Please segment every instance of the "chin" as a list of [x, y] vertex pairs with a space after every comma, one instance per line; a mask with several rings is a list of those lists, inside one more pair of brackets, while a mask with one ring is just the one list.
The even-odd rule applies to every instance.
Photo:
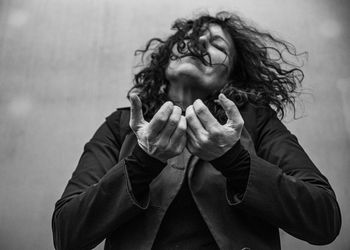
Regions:
[[170, 81], [182, 82], [183, 81], [187, 82], [189, 84], [192, 82], [197, 84], [201, 82], [205, 82], [204, 76], [205, 72], [203, 71], [202, 67], [194, 63], [190, 62], [184, 62], [172, 61], [168, 66], [165, 73], [166, 73], [166, 78]]
[[213, 74], [212, 68], [207, 67], [197, 60], [187, 57], [180, 60], [171, 61], [165, 71], [167, 80], [170, 82], [173, 82], [177, 84], [182, 84], [187, 87], [201, 89], [205, 91], [210, 93], [221, 87], [222, 84], [220, 83], [222, 79], [219, 78], [217, 74]]

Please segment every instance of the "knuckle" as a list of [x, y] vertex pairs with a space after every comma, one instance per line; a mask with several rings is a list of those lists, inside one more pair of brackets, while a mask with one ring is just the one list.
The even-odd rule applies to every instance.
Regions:
[[179, 123], [178, 125], [178, 129], [181, 134], [185, 132], [186, 132], [187, 126], [186, 128], [186, 124], [182, 123]]
[[161, 116], [157, 117], [157, 120], [162, 123], [166, 123], [168, 119], [167, 118], [167, 117], [163, 115], [159, 115]]
[[202, 133], [201, 136], [201, 140], [205, 143], [207, 143], [208, 142], [210, 137], [210, 133], [206, 131], [204, 132], [206, 133]]
[[182, 127], [180, 127], [179, 130], [179, 135], [181, 136], [185, 134], [186, 132], [186, 128]]
[[187, 112], [186, 115], [186, 120], [192, 120], [194, 117], [194, 113], [192, 112]]
[[173, 136], [175, 136], [173, 137], [179, 139], [185, 135], [186, 131], [186, 130], [181, 129], [177, 128], [178, 129], [174, 132]]
[[197, 107], [196, 105], [195, 112], [198, 114], [205, 114], [207, 112], [207, 108], [203, 105], [198, 105]]
[[159, 149], [163, 151], [166, 149], [167, 145], [168, 144], [162, 141], [160, 142], [158, 142], [157, 147]]
[[178, 123], [178, 120], [176, 118], [172, 117], [170, 119], [169, 117], [168, 124], [170, 127], [176, 127]]
[[178, 147], [176, 148], [174, 153], [177, 155], [181, 153], [182, 152], [182, 148]]
[[211, 137], [215, 138], [219, 136], [220, 134], [220, 130], [216, 127], [213, 126], [209, 129]]
[[186, 120], [188, 124], [194, 124], [192, 123], [196, 120], [194, 120], [194, 116], [192, 115], [188, 115], [190, 116], [186, 116]]
[[204, 146], [208, 144], [209, 142], [209, 138], [207, 137], [203, 137], [202, 140], [201, 144], [203, 145], [201, 146]]

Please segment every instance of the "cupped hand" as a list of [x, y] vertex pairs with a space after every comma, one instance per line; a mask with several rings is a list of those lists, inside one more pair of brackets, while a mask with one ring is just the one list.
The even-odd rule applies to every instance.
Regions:
[[171, 101], [165, 102], [153, 117], [150, 122], [145, 121], [142, 111], [142, 105], [141, 101], [137, 95], [130, 95], [131, 107], [131, 112], [129, 125], [137, 137], [138, 145], [149, 155], [165, 163], [169, 159], [181, 153], [184, 149], [186, 145], [186, 132], [187, 126], [185, 117], [181, 115], [182, 113], [181, 108], [173, 105]]
[[206, 105], [201, 100], [197, 100], [186, 109], [187, 131], [187, 149], [193, 154], [204, 160], [209, 161], [213, 160], [221, 156], [229, 150], [240, 138], [244, 123], [243, 119], [236, 105], [223, 94], [219, 94], [218, 103], [222, 106], [228, 119], [225, 125], [221, 125], [211, 113]]

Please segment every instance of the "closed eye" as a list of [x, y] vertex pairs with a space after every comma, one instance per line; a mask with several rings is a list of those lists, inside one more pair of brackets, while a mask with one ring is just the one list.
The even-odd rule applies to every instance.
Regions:
[[226, 46], [223, 46], [220, 44], [224, 44], [226, 45], [227, 43], [221, 36], [215, 35], [217, 36], [212, 36], [210, 40], [210, 42], [213, 46], [222, 51], [226, 53], [227, 53], [227, 49]]
[[228, 54], [227, 49], [222, 46], [217, 44], [218, 43], [213, 42], [211, 43], [213, 47], [214, 47], [222, 52], [227, 55]]
[[218, 49], [226, 53], [227, 53], [225, 48], [222, 47], [214, 43], [212, 43], [213, 46]]

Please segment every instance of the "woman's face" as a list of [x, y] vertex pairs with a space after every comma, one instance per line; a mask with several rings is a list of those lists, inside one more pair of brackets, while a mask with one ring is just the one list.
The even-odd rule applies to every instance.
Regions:
[[[166, 76], [170, 83], [170, 84], [174, 83], [178, 84], [182, 81], [189, 85], [188, 87], [195, 87], [202, 91], [208, 92], [208, 94], [223, 87], [227, 81], [233, 65], [233, 58], [234, 44], [230, 36], [218, 25], [214, 24], [210, 24], [206, 30], [199, 38], [199, 40], [211, 58], [211, 65], [205, 65], [197, 58], [189, 56], [170, 61], [166, 69]], [[174, 46], [173, 51], [174, 55], [179, 55], [179, 54]]]

